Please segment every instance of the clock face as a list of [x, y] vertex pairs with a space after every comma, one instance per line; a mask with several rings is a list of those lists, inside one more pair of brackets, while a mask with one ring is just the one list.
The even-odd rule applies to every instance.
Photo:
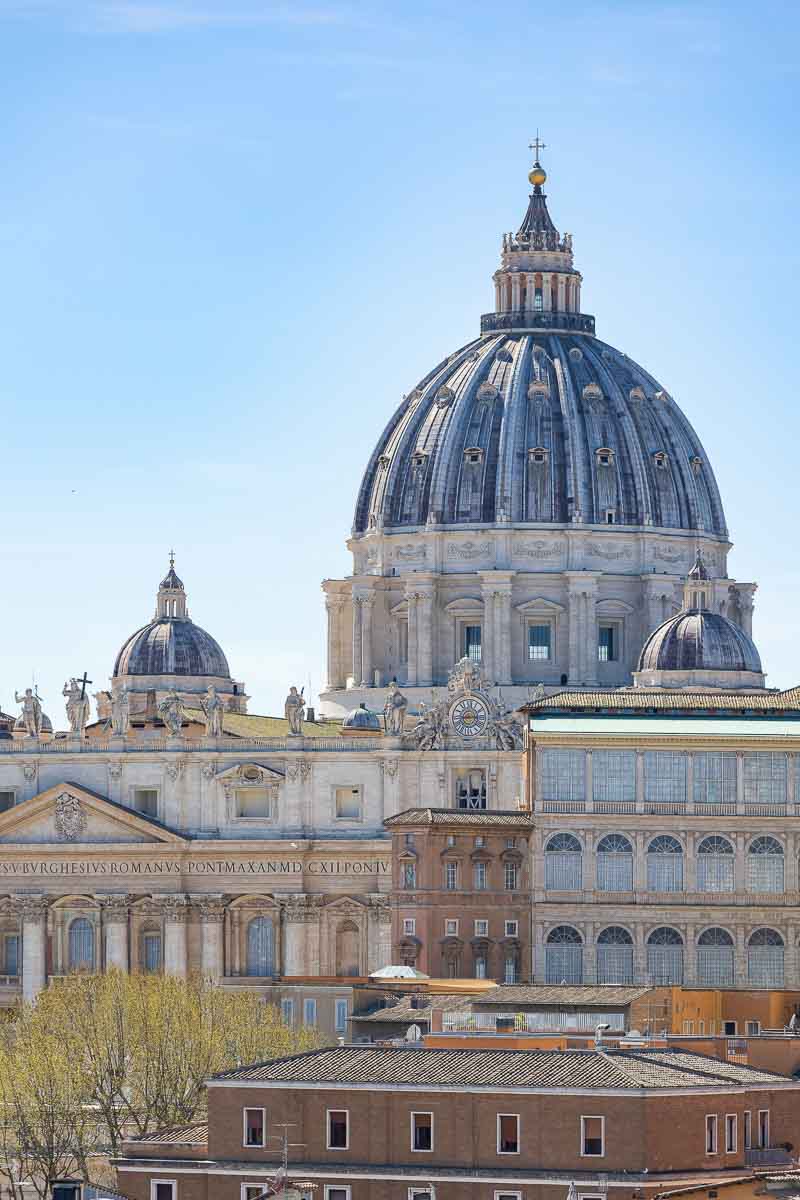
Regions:
[[485, 732], [488, 722], [488, 711], [486, 706], [481, 700], [474, 696], [467, 696], [455, 702], [450, 711], [450, 717], [453, 728], [461, 736], [476, 736]]

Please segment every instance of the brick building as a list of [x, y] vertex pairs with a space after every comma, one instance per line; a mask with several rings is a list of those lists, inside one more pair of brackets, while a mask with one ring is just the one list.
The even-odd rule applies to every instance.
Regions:
[[577, 1200], [636, 1200], [687, 1182], [742, 1173], [756, 1149], [800, 1141], [799, 1081], [680, 1050], [655, 1049], [536, 1051], [340, 1046], [237, 1069], [208, 1082], [208, 1126], [168, 1131], [126, 1144], [117, 1165], [120, 1189], [133, 1200], [252, 1200], [280, 1163], [283, 1128], [289, 1125], [289, 1176], [314, 1182], [318, 1200], [561, 1200], [573, 1184]]

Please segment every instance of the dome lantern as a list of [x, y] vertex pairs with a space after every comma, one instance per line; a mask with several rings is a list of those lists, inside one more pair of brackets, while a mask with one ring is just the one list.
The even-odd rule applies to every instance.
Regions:
[[175, 556], [174, 550], [170, 550], [169, 563], [169, 571], [160, 584], [158, 588], [155, 616], [156, 621], [160, 618], [189, 619], [184, 586], [174, 569]]

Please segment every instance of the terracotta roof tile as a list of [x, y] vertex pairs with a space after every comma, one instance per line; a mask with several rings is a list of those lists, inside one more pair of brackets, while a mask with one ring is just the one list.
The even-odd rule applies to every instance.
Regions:
[[417, 808], [404, 811], [384, 820], [384, 824], [387, 828], [409, 825], [470, 825], [485, 826], [489, 825], [510, 826], [530, 829], [533, 823], [531, 814], [527, 811], [513, 810], [471, 810], [424, 808]]
[[208, 1141], [208, 1123], [196, 1123], [190, 1125], [161, 1129], [129, 1140], [134, 1141], [138, 1144], [159, 1145], [205, 1145]]

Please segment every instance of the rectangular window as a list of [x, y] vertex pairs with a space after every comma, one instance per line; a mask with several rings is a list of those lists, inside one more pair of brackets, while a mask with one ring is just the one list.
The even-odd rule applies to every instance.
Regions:
[[348, 1023], [348, 1007], [346, 999], [336, 999], [335, 1004], [335, 1031], [339, 1033], [346, 1032]]
[[475, 937], [488, 937], [488, 919], [476, 919], [474, 922], [474, 933]]
[[474, 960], [474, 977], [477, 979], [486, 979], [487, 975], [487, 959], [482, 955], [477, 955]]
[[351, 1190], [350, 1186], [325, 1185], [324, 1192], [324, 1196], [325, 1200], [351, 1200]]
[[512, 954], [506, 956], [504, 963], [503, 980], [505, 984], [512, 985], [519, 982], [518, 975], [518, 966], [516, 957]]
[[429, 1112], [411, 1112], [411, 1151], [428, 1152], [433, 1151], [433, 1114]]
[[159, 973], [162, 965], [162, 937], [160, 932], [150, 931], [142, 934], [143, 966], [144, 971], [150, 973]]
[[528, 626], [528, 647], [529, 661], [548, 661], [551, 657], [551, 627], [549, 623], [536, 623]]
[[445, 922], [445, 936], [450, 937], [454, 937], [458, 936], [459, 927], [459, 923], [458, 919], [447, 919]]
[[693, 796], [695, 803], [708, 804], [735, 804], [737, 787], [736, 774], [737, 769], [735, 752], [705, 752], [693, 755]]
[[175, 1181], [161, 1180], [153, 1180], [151, 1183], [151, 1200], [176, 1200], [177, 1194], [177, 1184]]
[[412, 862], [410, 863], [404, 863], [402, 867], [402, 887], [407, 890], [416, 888], [416, 864]]
[[474, 865], [474, 881], [473, 885], [475, 890], [487, 890], [487, 863], [479, 862]]
[[586, 755], [584, 750], [566, 750], [546, 749], [541, 752], [541, 796], [543, 800], [577, 801], [584, 802], [586, 789], [585, 784]]
[[349, 1149], [349, 1114], [347, 1110], [327, 1110], [327, 1149]]
[[19, 972], [19, 952], [20, 942], [19, 935], [15, 934], [9, 934], [4, 936], [3, 943], [4, 960], [3, 963], [3, 973], [8, 976], [17, 976]]
[[518, 935], [519, 922], [516, 920], [506, 920], [504, 923], [504, 932], [506, 937], [517, 937]]
[[467, 810], [485, 810], [487, 806], [486, 772], [481, 769], [472, 769], [468, 770], [460, 770], [455, 773], [455, 805], [458, 809]]
[[497, 1121], [497, 1153], [502, 1154], [518, 1154], [520, 1150], [520, 1119], [518, 1114], [498, 1114]]
[[761, 1025], [759, 1020], [747, 1020], [745, 1031], [747, 1037], [758, 1036], [761, 1032]]
[[414, 918], [403, 918], [403, 931], [405, 935], [415, 935], [416, 931], [416, 922]]
[[52, 1183], [52, 1200], [81, 1200], [81, 1196], [82, 1188], [81, 1184], [72, 1182]]
[[0, 790], [0, 812], [13, 808], [15, 803], [15, 792], [12, 790]]
[[718, 1146], [717, 1137], [717, 1115], [707, 1115], [705, 1119], [705, 1151], [707, 1155], [713, 1155], [717, 1153]]
[[504, 884], [505, 890], [517, 891], [518, 885], [518, 868], [516, 864], [506, 863], [504, 867]]
[[752, 1149], [752, 1114], [749, 1110], [744, 1112], [743, 1117], [743, 1125], [744, 1147], [747, 1150]]
[[474, 662], [481, 662], [481, 655], [482, 627], [479, 625], [465, 625], [463, 628], [463, 655]]
[[281, 1001], [281, 1016], [284, 1023], [288, 1026], [293, 1026], [294, 1022], [294, 998], [283, 998]]
[[617, 644], [616, 627], [613, 625], [600, 625], [598, 631], [598, 660], [601, 662], [607, 662], [616, 661], [617, 657]]
[[132, 793], [133, 803], [132, 807], [137, 811], [145, 815], [156, 818], [158, 814], [158, 790], [149, 788], [133, 788]]
[[543, 309], [543, 294], [541, 288], [535, 288], [534, 293], [534, 311], [541, 312]]
[[361, 791], [360, 787], [336, 787], [335, 792], [335, 819], [340, 820], [362, 820], [362, 810]]
[[593, 750], [592, 755], [592, 793], [595, 802], [618, 801], [634, 803], [636, 796], [636, 756], [634, 751]]
[[581, 1116], [581, 1156], [604, 1156], [604, 1117], [598, 1116]]
[[244, 1135], [243, 1146], [248, 1147], [264, 1147], [266, 1143], [265, 1132], [265, 1108], [244, 1108], [243, 1113], [243, 1123]]
[[729, 1154], [737, 1152], [737, 1115], [728, 1113], [725, 1117], [725, 1152]]
[[268, 820], [272, 819], [272, 802], [270, 788], [248, 787], [235, 789], [235, 816], [242, 818]]
[[685, 804], [687, 796], [687, 755], [680, 752], [658, 751], [644, 751], [644, 787], [646, 803], [658, 803]]
[[758, 1149], [766, 1149], [770, 1147], [769, 1120], [769, 1110], [759, 1110], [758, 1115]]
[[780, 752], [755, 752], [743, 754], [744, 786], [744, 804], [785, 804], [787, 799], [787, 754]]
[[241, 1187], [241, 1200], [260, 1200], [268, 1190], [270, 1185], [267, 1180], [263, 1183], [243, 1183]]
[[306, 1026], [312, 1027], [316, 1026], [317, 1020], [317, 1001], [313, 998], [305, 998], [303, 1002], [303, 1021]]
[[409, 848], [413, 848], [415, 844], [415, 837], [414, 833], [410, 833], [406, 832], [404, 839], [405, 846]]
[[408, 1200], [433, 1200], [433, 1195], [430, 1189], [408, 1188]]
[[522, 1200], [522, 1192], [495, 1191], [494, 1196], [494, 1200]]
[[456, 890], [458, 885], [458, 864], [454, 862], [448, 862], [445, 866], [445, 890]]

